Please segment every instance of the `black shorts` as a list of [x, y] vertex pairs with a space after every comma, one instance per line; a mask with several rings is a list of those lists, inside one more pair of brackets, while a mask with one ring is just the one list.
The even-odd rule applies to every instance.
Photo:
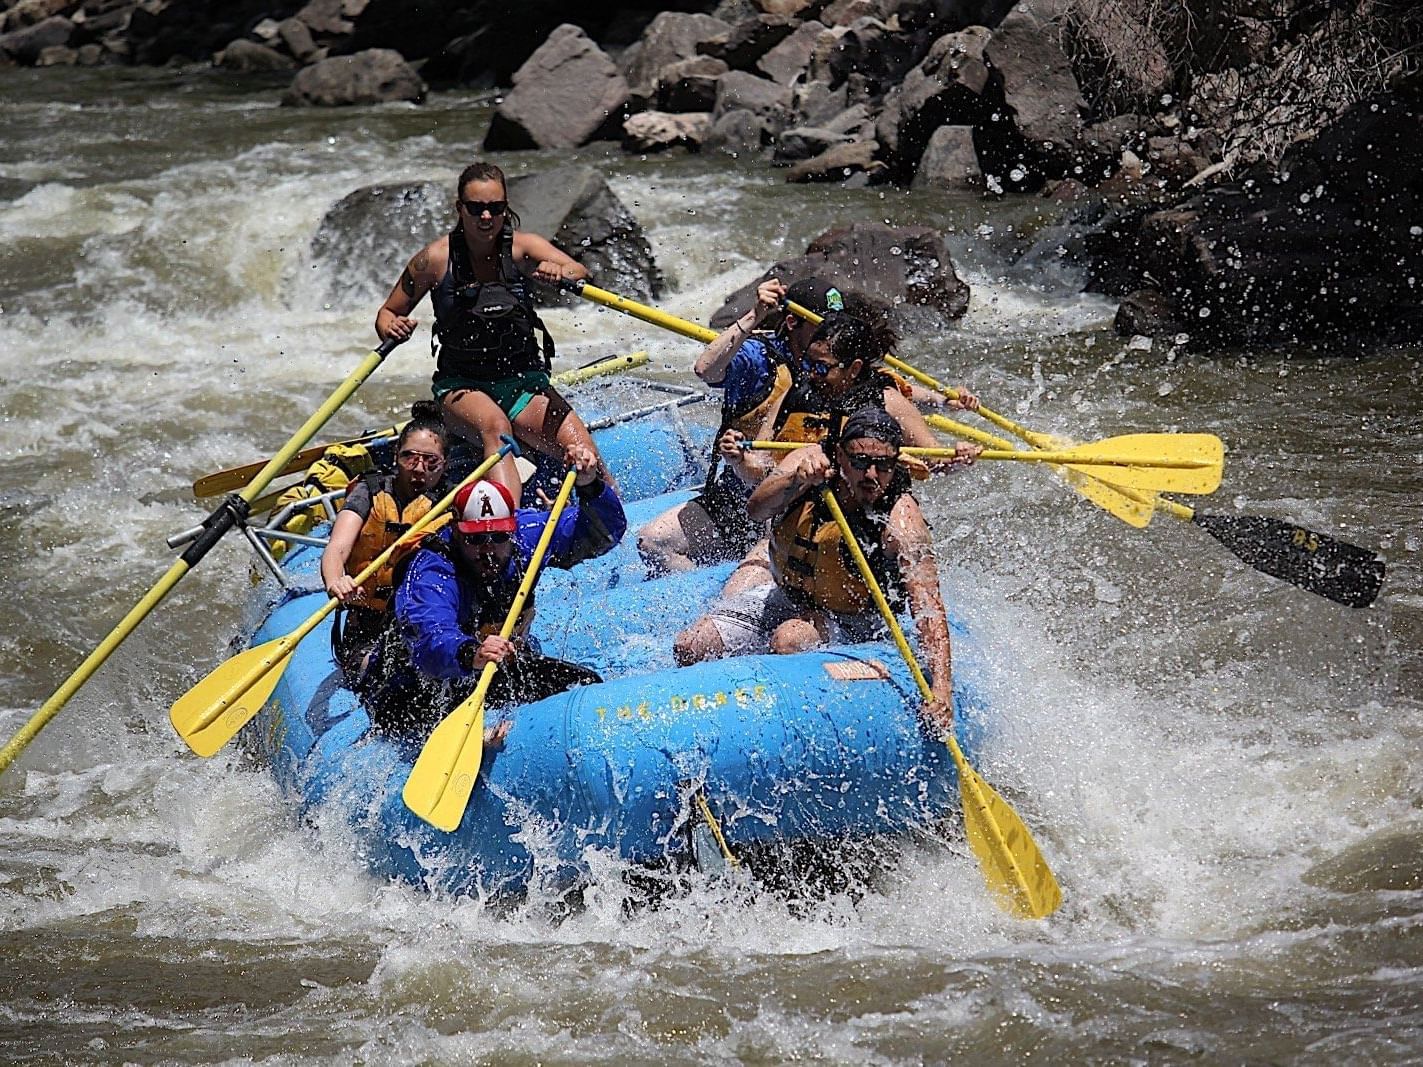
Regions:
[[735, 475], [724, 470], [710, 488], [698, 494], [691, 502], [698, 504], [707, 514], [719, 534], [719, 544], [703, 559], [694, 553], [693, 558], [702, 563], [741, 558], [766, 534], [765, 524], [752, 521], [747, 512], [747, 495], [726, 484], [726, 478], [735, 479]]

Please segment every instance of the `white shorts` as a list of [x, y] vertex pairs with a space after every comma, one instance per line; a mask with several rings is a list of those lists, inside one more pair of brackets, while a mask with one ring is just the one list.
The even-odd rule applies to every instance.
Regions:
[[829, 643], [858, 643], [882, 637], [886, 631], [877, 610], [855, 614], [838, 614], [798, 605], [775, 583], [765, 583], [732, 596], [718, 599], [710, 608], [708, 616], [717, 629], [726, 655], [733, 656], [768, 652], [771, 634], [782, 624], [793, 619], [825, 618], [829, 625]]

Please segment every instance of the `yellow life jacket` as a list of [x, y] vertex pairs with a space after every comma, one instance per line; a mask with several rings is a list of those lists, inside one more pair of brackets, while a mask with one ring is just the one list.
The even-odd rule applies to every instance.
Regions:
[[737, 430], [747, 437], [752, 438], [758, 433], [767, 413], [773, 404], [778, 401], [789, 392], [793, 380], [789, 369], [783, 364], [777, 364], [773, 381], [767, 395], [759, 402], [748, 409], [729, 418], [725, 428]]
[[[789, 390], [778, 412], [774, 429], [774, 440], [811, 444], [824, 441], [832, 425], [833, 413], [827, 410], [810, 410], [824, 405], [824, 401], [803, 385], [798, 385]], [[884, 389], [900, 387], [884, 372], [876, 367], [869, 377], [851, 386], [851, 390], [836, 400], [836, 406], [843, 413], [847, 413], [856, 407], [873, 404], [882, 408]]]
[[[335, 444], [325, 450], [321, 458], [313, 463], [303, 481], [285, 490], [278, 498], [273, 510], [273, 515], [288, 505], [306, 499], [314, 499], [328, 492], [344, 488], [355, 478], [374, 469], [375, 463], [368, 446], [357, 444]], [[306, 534], [326, 520], [326, 513], [319, 504], [297, 512], [284, 523], [282, 528], [298, 534]], [[275, 558], [281, 559], [290, 546], [288, 542], [274, 541], [270, 546]]]
[[[393, 544], [433, 507], [437, 499], [429, 493], [420, 493], [401, 510], [393, 493], [394, 475], [367, 476], [371, 494], [372, 507], [347, 560], [346, 571], [353, 576], [361, 572], [379, 555]], [[394, 591], [394, 574], [397, 563], [419, 545], [418, 539], [401, 547], [363, 586], [367, 595], [365, 607], [374, 611], [384, 611]], [[435, 532], [450, 519], [447, 512], [428, 527], [426, 532]]]
[[[857, 614], [873, 609], [873, 599], [843, 541], [841, 531], [817, 491], [800, 498], [772, 527], [770, 541], [771, 572], [776, 582], [793, 600], [821, 610], [841, 614]], [[881, 587], [892, 603], [903, 596], [898, 564], [887, 559], [883, 545], [884, 523], [860, 512], [847, 517]], [[886, 498], [887, 512], [899, 495], [893, 483]]]

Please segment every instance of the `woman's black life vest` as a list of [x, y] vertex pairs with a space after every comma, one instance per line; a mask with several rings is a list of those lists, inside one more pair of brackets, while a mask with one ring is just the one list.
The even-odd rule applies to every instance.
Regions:
[[513, 257], [514, 228], [506, 218], [499, 240], [496, 259], [497, 279], [483, 283], [476, 279], [461, 225], [450, 232], [447, 272], [431, 293], [436, 317], [431, 346], [437, 359], [436, 380], [451, 377], [494, 382], [526, 372], [550, 369], [554, 353], [553, 340], [535, 310], [529, 283], [518, 270]]

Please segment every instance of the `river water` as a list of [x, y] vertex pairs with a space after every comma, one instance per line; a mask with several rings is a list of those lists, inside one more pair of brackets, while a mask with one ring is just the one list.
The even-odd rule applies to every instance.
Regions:
[[[265, 773], [234, 755], [195, 759], [168, 727], [167, 706], [220, 660], [242, 623], [247, 549], [230, 537], [187, 577], [0, 780], [0, 1062], [346, 1062], [1399, 1063], [1423, 1061], [1423, 701], [1421, 348], [1199, 353], [1131, 347], [1111, 333], [1112, 304], [1082, 294], [1051, 253], [1017, 264], [1007, 254], [1054, 223], [1041, 203], [784, 185], [777, 171], [716, 156], [640, 159], [603, 146], [573, 154], [513, 153], [498, 161], [515, 174], [574, 159], [598, 168], [641, 221], [672, 284], [664, 308], [704, 322], [728, 292], [834, 223], [873, 218], [944, 226], [975, 295], [961, 323], [905, 343], [904, 354], [1029, 426], [1089, 440], [1129, 431], [1217, 432], [1229, 448], [1225, 484], [1203, 509], [1283, 517], [1387, 553], [1390, 577], [1376, 606], [1353, 612], [1254, 572], [1198, 530], [1166, 517], [1132, 531], [1027, 464], [984, 464], [927, 489], [947, 600], [991, 654], [986, 689], [999, 721], [978, 767], [1031, 824], [1065, 889], [1065, 906], [1046, 923], [1015, 923], [994, 907], [970, 858], [913, 849], [869, 892], [806, 905], [709, 881], [656, 909], [628, 909], [619, 872], [605, 869], [570, 918], [536, 900], [509, 914], [372, 880], [334, 818], [304, 826]], [[476, 154], [490, 111], [478, 98], [442, 94], [426, 105], [315, 111], [280, 110], [275, 89], [174, 72], [7, 71], [0, 124], [0, 561], [12, 593], [0, 630], [0, 731], [7, 740], [171, 564], [163, 539], [203, 517], [188, 488], [197, 475], [272, 454], [368, 352], [380, 292], [364, 281], [328, 277], [307, 250], [323, 212], [351, 190], [381, 181], [452, 180]], [[697, 346], [587, 305], [550, 314], [565, 365], [639, 347], [683, 381]], [[322, 440], [385, 423], [425, 389], [430, 368], [423, 327], [334, 418]], [[386, 285], [417, 245], [363, 249]]]

